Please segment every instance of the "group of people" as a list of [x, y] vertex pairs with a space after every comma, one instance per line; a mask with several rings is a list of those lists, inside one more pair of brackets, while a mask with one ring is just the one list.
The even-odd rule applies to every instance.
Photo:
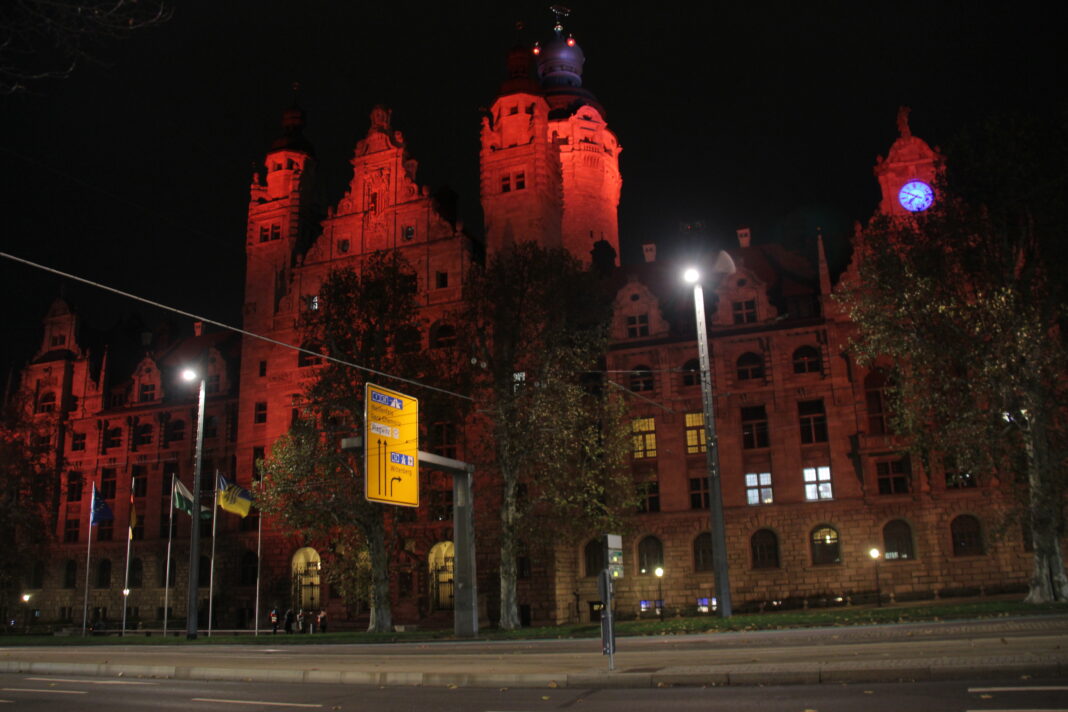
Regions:
[[270, 612], [269, 616], [272, 628], [272, 633], [277, 634], [280, 622], [283, 626], [285, 634], [293, 633], [295, 628], [296, 632], [303, 633], [327, 632], [327, 611], [323, 609], [317, 612], [313, 611], [306, 612], [300, 608], [295, 615], [292, 609], [287, 609], [282, 617], [279, 613], [278, 608], [273, 608]]

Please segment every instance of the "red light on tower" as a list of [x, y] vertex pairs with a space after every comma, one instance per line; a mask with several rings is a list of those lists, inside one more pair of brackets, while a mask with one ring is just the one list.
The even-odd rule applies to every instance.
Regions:
[[568, 46], [570, 47], [574, 47], [576, 43], [576, 42], [573, 36], [569, 34], [569, 36], [566, 41]]
[[532, 51], [535, 56], [540, 55], [541, 50], [540, 45], [540, 43], [536, 42], [534, 46]]

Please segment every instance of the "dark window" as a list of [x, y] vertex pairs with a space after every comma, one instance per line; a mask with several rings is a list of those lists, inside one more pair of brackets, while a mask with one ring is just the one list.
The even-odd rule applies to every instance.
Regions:
[[690, 505], [691, 509], [709, 509], [709, 500], [708, 477], [698, 477], [696, 478], [689, 478], [689, 487]]
[[261, 478], [261, 475], [258, 462], [259, 463], [265, 459], [265, 448], [261, 446], [253, 447], [252, 456], [252, 467], [253, 479], [258, 482]]
[[753, 569], [779, 568], [779, 551], [777, 535], [770, 529], [760, 529], [751, 536], [750, 544]]
[[910, 478], [911, 474], [909, 460], [904, 457], [896, 460], [876, 462], [876, 470], [879, 494], [883, 495], [900, 494], [907, 494], [910, 490]]
[[416, 232], [416, 227], [411, 225], [407, 225], [402, 228], [402, 236], [405, 241], [409, 241], [414, 239]]
[[146, 496], [147, 492], [148, 479], [146, 470], [144, 466], [134, 466], [131, 475], [131, 487], [135, 498], [142, 498]]
[[144, 514], [131, 506], [130, 515], [130, 525], [129, 533], [133, 541], [141, 541], [145, 539], [144, 528]]
[[198, 587], [203, 588], [207, 588], [209, 584], [209, 580], [211, 572], [211, 561], [210, 557], [202, 555], [199, 559], [198, 574]]
[[657, 567], [662, 567], [664, 562], [663, 553], [663, 546], [660, 540], [655, 536], [650, 535], [641, 540], [638, 546], [638, 565], [639, 575], [647, 575], [652, 576]]
[[265, 402], [257, 402], [254, 406], [254, 416], [253, 420], [254, 424], [263, 424], [267, 422], [267, 408], [268, 404]]
[[101, 470], [101, 476], [100, 493], [103, 498], [107, 500], [113, 500], [116, 495], [116, 471], [111, 468], [106, 468]]
[[429, 517], [431, 521], [452, 521], [453, 499], [453, 493], [452, 489], [434, 489], [429, 492]]
[[640, 500], [638, 511], [644, 513], [654, 513], [660, 511], [660, 506], [659, 485], [658, 481], [641, 482], [638, 486], [638, 492]]
[[454, 327], [448, 324], [438, 324], [432, 330], [430, 344], [431, 348], [450, 348], [454, 346], [456, 342], [456, 333]]
[[142, 560], [139, 558], [132, 558], [129, 563], [128, 588], [141, 588], [143, 585], [143, 579], [144, 569]]
[[[239, 520], [239, 530], [243, 532], [252, 532], [257, 531], [259, 522], [258, 517], [259, 517], [258, 510], [254, 507], [250, 509], [248, 516], [244, 517]], [[400, 508], [406, 510], [411, 508], [404, 507], [406, 508]]]
[[417, 327], [406, 327], [397, 332], [395, 336], [396, 351], [399, 353], [414, 353], [419, 351], [421, 346], [421, 334]]
[[760, 355], [752, 352], [747, 352], [738, 358], [736, 365], [737, 375], [738, 380], [754, 380], [763, 379], [765, 375], [764, 360]]
[[885, 374], [879, 371], [872, 371], [864, 380], [866, 406], [867, 412], [868, 433], [872, 435], [882, 435], [890, 432], [885, 395], [886, 379]]
[[447, 288], [449, 283], [448, 276], [448, 272], [442, 271], [437, 271], [435, 274], [435, 285], [437, 289], [442, 289]]
[[80, 504], [67, 504], [64, 522], [64, 543], [77, 543], [80, 537]]
[[436, 454], [446, 457], [455, 459], [457, 454], [457, 437], [456, 424], [449, 422], [439, 422], [433, 424], [432, 428], [433, 446], [433, 450]]
[[693, 542], [693, 563], [695, 572], [705, 572], [714, 570], [712, 539], [710, 532], [704, 532], [696, 537]]
[[647, 366], [641, 365], [632, 370], [630, 377], [630, 389], [635, 392], [646, 391], [652, 391], [654, 386], [654, 380], [652, 371]]
[[755, 323], [757, 319], [755, 300], [747, 300], [732, 302], [733, 323], [737, 325]]
[[525, 173], [521, 171], [516, 173], [515, 178], [515, 190], [521, 190], [525, 188]]
[[812, 561], [813, 565], [840, 563], [840, 546], [838, 533], [833, 527], [823, 526], [813, 530], [810, 537]]
[[655, 418], [651, 417], [632, 419], [633, 458], [638, 459], [656, 457], [657, 453], [655, 426]]
[[218, 417], [213, 415], [206, 415], [204, 422], [204, 438], [213, 438], [217, 437], [218, 431]]
[[885, 560], [911, 560], [915, 558], [910, 525], [902, 520], [894, 520], [885, 525], [883, 531], [884, 556]]
[[121, 427], [114, 427], [105, 429], [103, 447], [105, 450], [121, 446], [122, 435], [122, 431]]
[[769, 442], [768, 419], [764, 405], [741, 407], [742, 444], [744, 449], [751, 449], [768, 448]]
[[798, 408], [801, 442], [805, 444], [820, 442], [827, 442], [828, 437], [826, 416], [822, 399], [809, 401], [798, 401]]
[[156, 389], [155, 384], [149, 383], [143, 383], [139, 385], [138, 402], [149, 402], [155, 399], [155, 395]]
[[606, 566], [604, 544], [600, 539], [594, 539], [586, 543], [584, 550], [585, 574], [588, 577], [596, 577]]
[[258, 373], [259, 377], [265, 377], [267, 374], [267, 360], [260, 360], [258, 366]]
[[[321, 350], [319, 346], [315, 344], [304, 344], [302, 347], [304, 350], [298, 352], [298, 368], [304, 368], [319, 365], [322, 361], [321, 357], [317, 355]], [[307, 353], [309, 351], [316, 353]]]
[[276, 240], [280, 239], [280, 224], [272, 224], [270, 227], [270, 240]]
[[239, 585], [244, 586], [255, 586], [257, 577], [258, 561], [255, 552], [251, 551], [245, 551], [242, 556], [240, 564], [239, 579]]
[[111, 541], [113, 538], [113, 521], [111, 520], [101, 522], [96, 525], [97, 527], [98, 541]]
[[77, 565], [76, 561], [72, 559], [69, 559], [65, 562], [63, 580], [63, 587], [66, 589], [72, 589], [76, 588], [77, 570]]
[[186, 422], [183, 420], [171, 420], [167, 426], [167, 442], [179, 442], [185, 439]]
[[67, 475], [67, 486], [66, 495], [68, 502], [81, 502], [83, 491], [83, 475], [79, 472], [69, 472]]
[[143, 446], [151, 444], [153, 439], [152, 426], [149, 424], [140, 424], [135, 427], [134, 436], [135, 446]]
[[820, 373], [822, 370], [822, 360], [819, 350], [812, 346], [805, 345], [799, 348], [793, 353], [793, 368], [795, 374], [814, 373]]
[[703, 412], [691, 412], [684, 414], [685, 440], [687, 454], [696, 454], [706, 452], [706, 432]]
[[84, 451], [86, 447], [86, 433], [72, 432], [71, 437], [71, 451]]
[[960, 515], [951, 522], [951, 532], [954, 556], [969, 556], [980, 555], [984, 553], [980, 524], [976, 517], [969, 515]]
[[269, 229], [267, 225], [263, 225], [259, 227], [259, 241], [262, 243], [269, 241]]
[[639, 314], [626, 317], [627, 333], [628, 338], [637, 338], [649, 336], [648, 314]]
[[964, 489], [977, 487], [977, 478], [971, 473], [961, 468], [953, 459], [947, 458], [943, 463], [945, 481], [947, 489]]
[[501, 193], [507, 193], [511, 191], [511, 176], [509, 175], [502, 176], [500, 181], [501, 189]]
[[693, 359], [685, 363], [681, 370], [682, 374], [681, 383], [682, 387], [690, 387], [700, 385], [700, 363], [698, 359]]
[[221, 378], [219, 373], [208, 374], [206, 385], [206, 394], [219, 394]]
[[[164, 587], [168, 586], [174, 588], [176, 584], [177, 572], [176, 558], [172, 557], [170, 561], [170, 566], [166, 566], [166, 560], [161, 560], [158, 567], [159, 577], [159, 586]], [[169, 578], [168, 575], [168, 567], [169, 569]]]
[[97, 565], [96, 577], [95, 582], [95, 587], [99, 589], [105, 589], [110, 587], [111, 581], [111, 563], [109, 559], [102, 559]]
[[[530, 557], [527, 555], [518, 555], [516, 558], [516, 575], [517, 579], [522, 580], [530, 579], [532, 574], [531, 561]], [[523, 186], [517, 184], [517, 190], [522, 188]]]
[[340, 239], [338, 242], [338, 252], [342, 254], [348, 253], [350, 249], [350, 240], [346, 239]]
[[[160, 539], [167, 539], [169, 534], [172, 539], [177, 536], [177, 528], [178, 520], [174, 517], [171, 496], [171, 492], [169, 484], [161, 501], [160, 520]], [[167, 531], [170, 527], [170, 532]]]
[[56, 397], [54, 392], [46, 392], [41, 394], [37, 402], [36, 413], [44, 413], [53, 412], [55, 409]]

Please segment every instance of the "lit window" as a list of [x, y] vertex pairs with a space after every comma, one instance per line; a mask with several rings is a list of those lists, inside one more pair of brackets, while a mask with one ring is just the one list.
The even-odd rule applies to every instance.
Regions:
[[840, 545], [838, 532], [834, 528], [826, 526], [813, 529], [810, 539], [812, 562], [815, 565], [840, 563]]
[[663, 553], [663, 546], [660, 540], [654, 536], [647, 536], [638, 544], [638, 563], [639, 575], [654, 575], [656, 567], [662, 567], [664, 562]]
[[888, 560], [910, 560], [915, 559], [910, 525], [902, 520], [895, 520], [886, 524], [883, 530], [884, 558]]
[[745, 479], [747, 502], [750, 505], [772, 504], [773, 500], [772, 478], [770, 472], [762, 472], [760, 473], [745, 473]]
[[687, 454], [694, 454], [706, 452], [706, 432], [703, 412], [692, 412], [684, 414], [685, 428], [685, 437]]
[[817, 467], [809, 467], [803, 468], [803, 476], [805, 491], [805, 499], [809, 501], [829, 500], [833, 498], [833, 495], [830, 466], [819, 466]]
[[828, 436], [826, 416], [823, 401], [819, 399], [810, 401], [798, 401], [798, 407], [801, 442], [805, 444], [820, 442], [827, 442]]
[[733, 323], [737, 325], [755, 323], [757, 320], [755, 300], [746, 300], [732, 303]]
[[651, 417], [639, 418], [632, 420], [633, 457], [636, 459], [657, 457], [655, 426], [655, 418]]

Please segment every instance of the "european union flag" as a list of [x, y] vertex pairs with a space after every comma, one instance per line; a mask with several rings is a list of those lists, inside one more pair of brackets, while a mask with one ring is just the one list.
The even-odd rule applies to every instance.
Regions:
[[93, 484], [91, 503], [91, 509], [90, 526], [94, 526], [101, 522], [108, 521], [112, 521], [114, 517], [112, 510], [100, 494], [94, 482]]

